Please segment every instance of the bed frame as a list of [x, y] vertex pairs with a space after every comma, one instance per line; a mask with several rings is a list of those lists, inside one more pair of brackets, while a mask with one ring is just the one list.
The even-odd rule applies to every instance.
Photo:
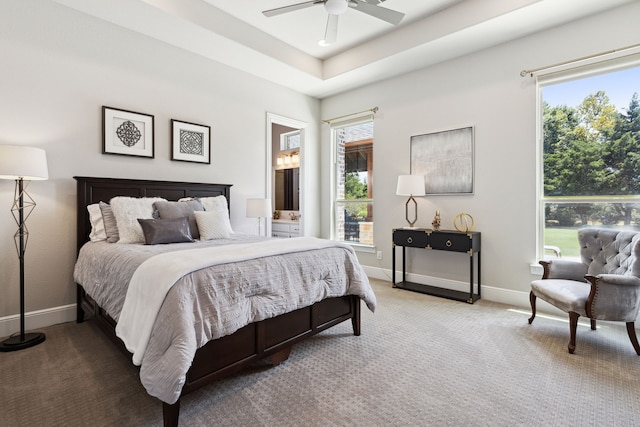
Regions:
[[[288, 359], [293, 344], [347, 320], [351, 320], [355, 336], [360, 335], [360, 298], [352, 295], [337, 298], [329, 298], [298, 310], [248, 325], [232, 334], [209, 342], [197, 351], [186, 377], [181, 396], [220, 378], [237, 372], [261, 359], [269, 358], [274, 366]], [[147, 197], [163, 197], [170, 201], [185, 197], [207, 197], [225, 195], [230, 206], [230, 189], [231, 185], [124, 179], [84, 177], [73, 177], [77, 182], [77, 247], [79, 252], [82, 245], [89, 240], [90, 226], [89, 216], [86, 206], [101, 201], [108, 202], [113, 196]], [[123, 343], [115, 334], [115, 322], [84, 290], [81, 285], [77, 285], [77, 322], [80, 323], [91, 316], [98, 325], [126, 354], [130, 356]], [[164, 426], [178, 426], [180, 399], [174, 404], [163, 403]]]

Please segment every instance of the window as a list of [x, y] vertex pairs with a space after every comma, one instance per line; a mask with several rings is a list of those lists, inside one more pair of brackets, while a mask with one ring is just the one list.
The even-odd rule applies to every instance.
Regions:
[[300, 148], [300, 130], [296, 130], [286, 133], [282, 133], [280, 137], [280, 150], [283, 151]]
[[332, 137], [335, 153], [334, 178], [334, 216], [332, 224], [332, 236], [334, 240], [342, 241], [359, 245], [373, 247], [373, 121], [368, 116], [366, 119], [345, 124], [332, 125]]
[[640, 66], [581, 78], [546, 83], [541, 81], [542, 189], [540, 199], [540, 214], [542, 221], [544, 256], [580, 257], [576, 229], [587, 226], [609, 227], [640, 230], [640, 97]]

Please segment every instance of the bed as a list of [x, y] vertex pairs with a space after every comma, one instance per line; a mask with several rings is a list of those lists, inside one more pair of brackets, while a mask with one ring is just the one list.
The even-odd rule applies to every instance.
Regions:
[[[187, 306], [199, 298], [191, 294], [203, 292], [208, 295], [211, 291], [185, 292], [188, 296], [172, 297], [178, 289], [191, 289], [185, 283], [195, 283], [196, 274], [212, 271], [205, 277], [212, 277], [215, 268], [223, 269], [215, 277], [236, 277], [237, 271], [261, 269], [257, 265], [265, 256], [258, 255], [255, 259], [240, 259], [234, 263], [231, 257], [223, 266], [197, 267], [195, 272], [184, 275], [167, 293], [149, 336], [148, 350], [139, 361], [141, 365], [141, 379], [148, 392], [162, 400], [164, 425], [178, 425], [180, 397], [224, 376], [230, 375], [262, 359], [269, 359], [274, 366], [285, 361], [295, 343], [347, 320], [351, 321], [355, 336], [361, 335], [360, 306], [361, 298], [372, 311], [375, 307], [375, 297], [357, 261], [344, 269], [350, 272], [338, 280], [328, 276], [327, 282], [347, 281], [347, 290], [340, 295], [324, 290], [316, 292], [312, 302], [300, 305], [300, 301], [287, 301], [285, 313], [260, 314], [260, 319], [232, 329], [231, 333], [211, 332], [214, 328], [210, 326], [202, 327], [203, 319], [181, 319], [177, 322], [162, 312], [179, 311], [185, 307], [167, 308], [176, 301], [188, 300]], [[161, 198], [172, 202], [188, 199], [202, 200], [224, 196], [228, 210], [231, 185], [87, 177], [74, 177], [77, 182], [77, 241], [79, 256], [77, 269], [84, 251], [103, 250], [115, 251], [121, 248], [132, 251], [139, 247], [147, 250], [184, 245], [200, 245], [197, 243], [181, 243], [166, 245], [131, 245], [101, 242], [89, 244], [92, 227], [87, 206], [115, 198]], [[145, 384], [144, 377], [146, 360], [152, 358], [149, 353], [160, 354], [155, 348], [166, 344], [152, 345], [163, 341], [156, 336], [170, 324], [196, 323], [196, 348], [189, 356], [188, 364], [174, 394], [158, 395]], [[78, 280], [75, 274], [77, 285], [77, 322], [92, 318], [113, 341], [118, 346], [136, 362], [136, 354], [126, 337], [127, 345], [120, 337], [126, 317], [124, 313], [136, 275], [136, 270], [128, 283], [127, 298], [122, 306], [102, 294], [102, 283], [117, 280], [104, 278]], [[275, 243], [273, 239], [254, 241], [255, 237], [233, 236], [237, 240], [227, 247], [204, 247], [200, 252], [212, 251], [211, 254], [239, 252], [256, 251], [261, 247]], [[143, 270], [142, 266], [160, 260], [163, 256], [193, 258], [189, 253], [194, 252], [190, 246], [187, 250], [159, 254], [145, 255], [145, 260], [137, 270]], [[296, 258], [316, 254], [310, 250], [290, 255], [283, 253], [273, 255], [273, 262], [300, 262]], [[90, 262], [84, 261], [86, 265], [103, 263], [102, 259], [112, 259], [111, 251], [105, 255], [97, 251]], [[327, 256], [337, 256], [338, 250], [322, 247], [313, 250], [326, 250]], [[205, 316], [209, 309], [197, 308], [198, 316]], [[165, 359], [149, 365], [157, 367], [167, 363]], [[224, 269], [237, 268], [233, 274]], [[316, 273], [302, 272], [300, 277]], [[225, 295], [230, 293], [226, 290], [216, 295]], [[163, 383], [162, 377], [152, 381]], [[145, 370], [156, 373], [155, 367]], [[177, 336], [184, 333], [169, 331]], [[261, 296], [262, 291], [257, 291], [255, 296]], [[326, 243], [313, 241], [313, 245]], [[206, 319], [213, 324], [216, 319]], [[177, 340], [172, 337], [164, 341]], [[163, 320], [163, 316], [172, 320]], [[167, 357], [163, 354], [155, 357]]]

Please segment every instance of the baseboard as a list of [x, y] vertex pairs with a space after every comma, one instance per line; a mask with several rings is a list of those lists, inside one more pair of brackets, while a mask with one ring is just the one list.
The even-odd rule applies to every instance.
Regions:
[[[510, 290], [482, 285], [481, 293], [482, 299], [530, 310], [529, 293], [525, 292]], [[407, 280], [416, 283], [440, 287], [465, 292], [469, 292], [469, 283], [422, 275], [413, 274], [407, 273]], [[391, 270], [377, 267], [367, 266], [362, 266], [369, 277], [382, 280], [392, 281], [391, 276]], [[397, 279], [401, 277], [402, 272], [397, 270], [396, 275]], [[473, 290], [477, 293], [477, 285]]]
[[[516, 310], [521, 311], [529, 317], [531, 310], [528, 291], [524, 292], [505, 289], [482, 285], [482, 300], [490, 301], [507, 305]], [[413, 282], [427, 285], [436, 286], [459, 291], [468, 292], [469, 288], [469, 283], [421, 275], [411, 274], [407, 274], [407, 280]], [[554, 306], [538, 298], [536, 304], [537, 313], [543, 313], [563, 319], [568, 319], [567, 314]], [[391, 282], [391, 270], [378, 267], [364, 266], [363, 267], [368, 277]], [[396, 271], [396, 278], [399, 279], [402, 273], [401, 271]], [[535, 269], [537, 266], [532, 266], [532, 273], [540, 273]], [[636, 321], [640, 322], [640, 313]], [[477, 288], [474, 288], [474, 292], [477, 292]]]
[[[30, 331], [61, 323], [73, 321], [76, 319], [76, 303], [68, 305], [41, 310], [25, 313], [25, 330]], [[0, 337], [6, 337], [20, 331], [20, 314], [0, 318]]]

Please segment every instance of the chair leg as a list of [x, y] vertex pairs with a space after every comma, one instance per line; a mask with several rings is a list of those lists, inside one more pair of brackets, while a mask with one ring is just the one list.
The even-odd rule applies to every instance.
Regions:
[[529, 296], [532, 313], [531, 317], [527, 320], [530, 325], [533, 321], [536, 315], [536, 295], [531, 291]]
[[640, 356], [640, 346], [636, 335], [634, 322], [627, 322], [626, 325], [628, 334], [634, 348], [637, 354]]
[[574, 353], [576, 345], [576, 333], [579, 314], [575, 312], [569, 312], [570, 328], [570, 341], [568, 347], [569, 353], [572, 354]]
[[596, 330], [596, 320], [594, 319], [590, 319], [591, 329], [592, 330]]

